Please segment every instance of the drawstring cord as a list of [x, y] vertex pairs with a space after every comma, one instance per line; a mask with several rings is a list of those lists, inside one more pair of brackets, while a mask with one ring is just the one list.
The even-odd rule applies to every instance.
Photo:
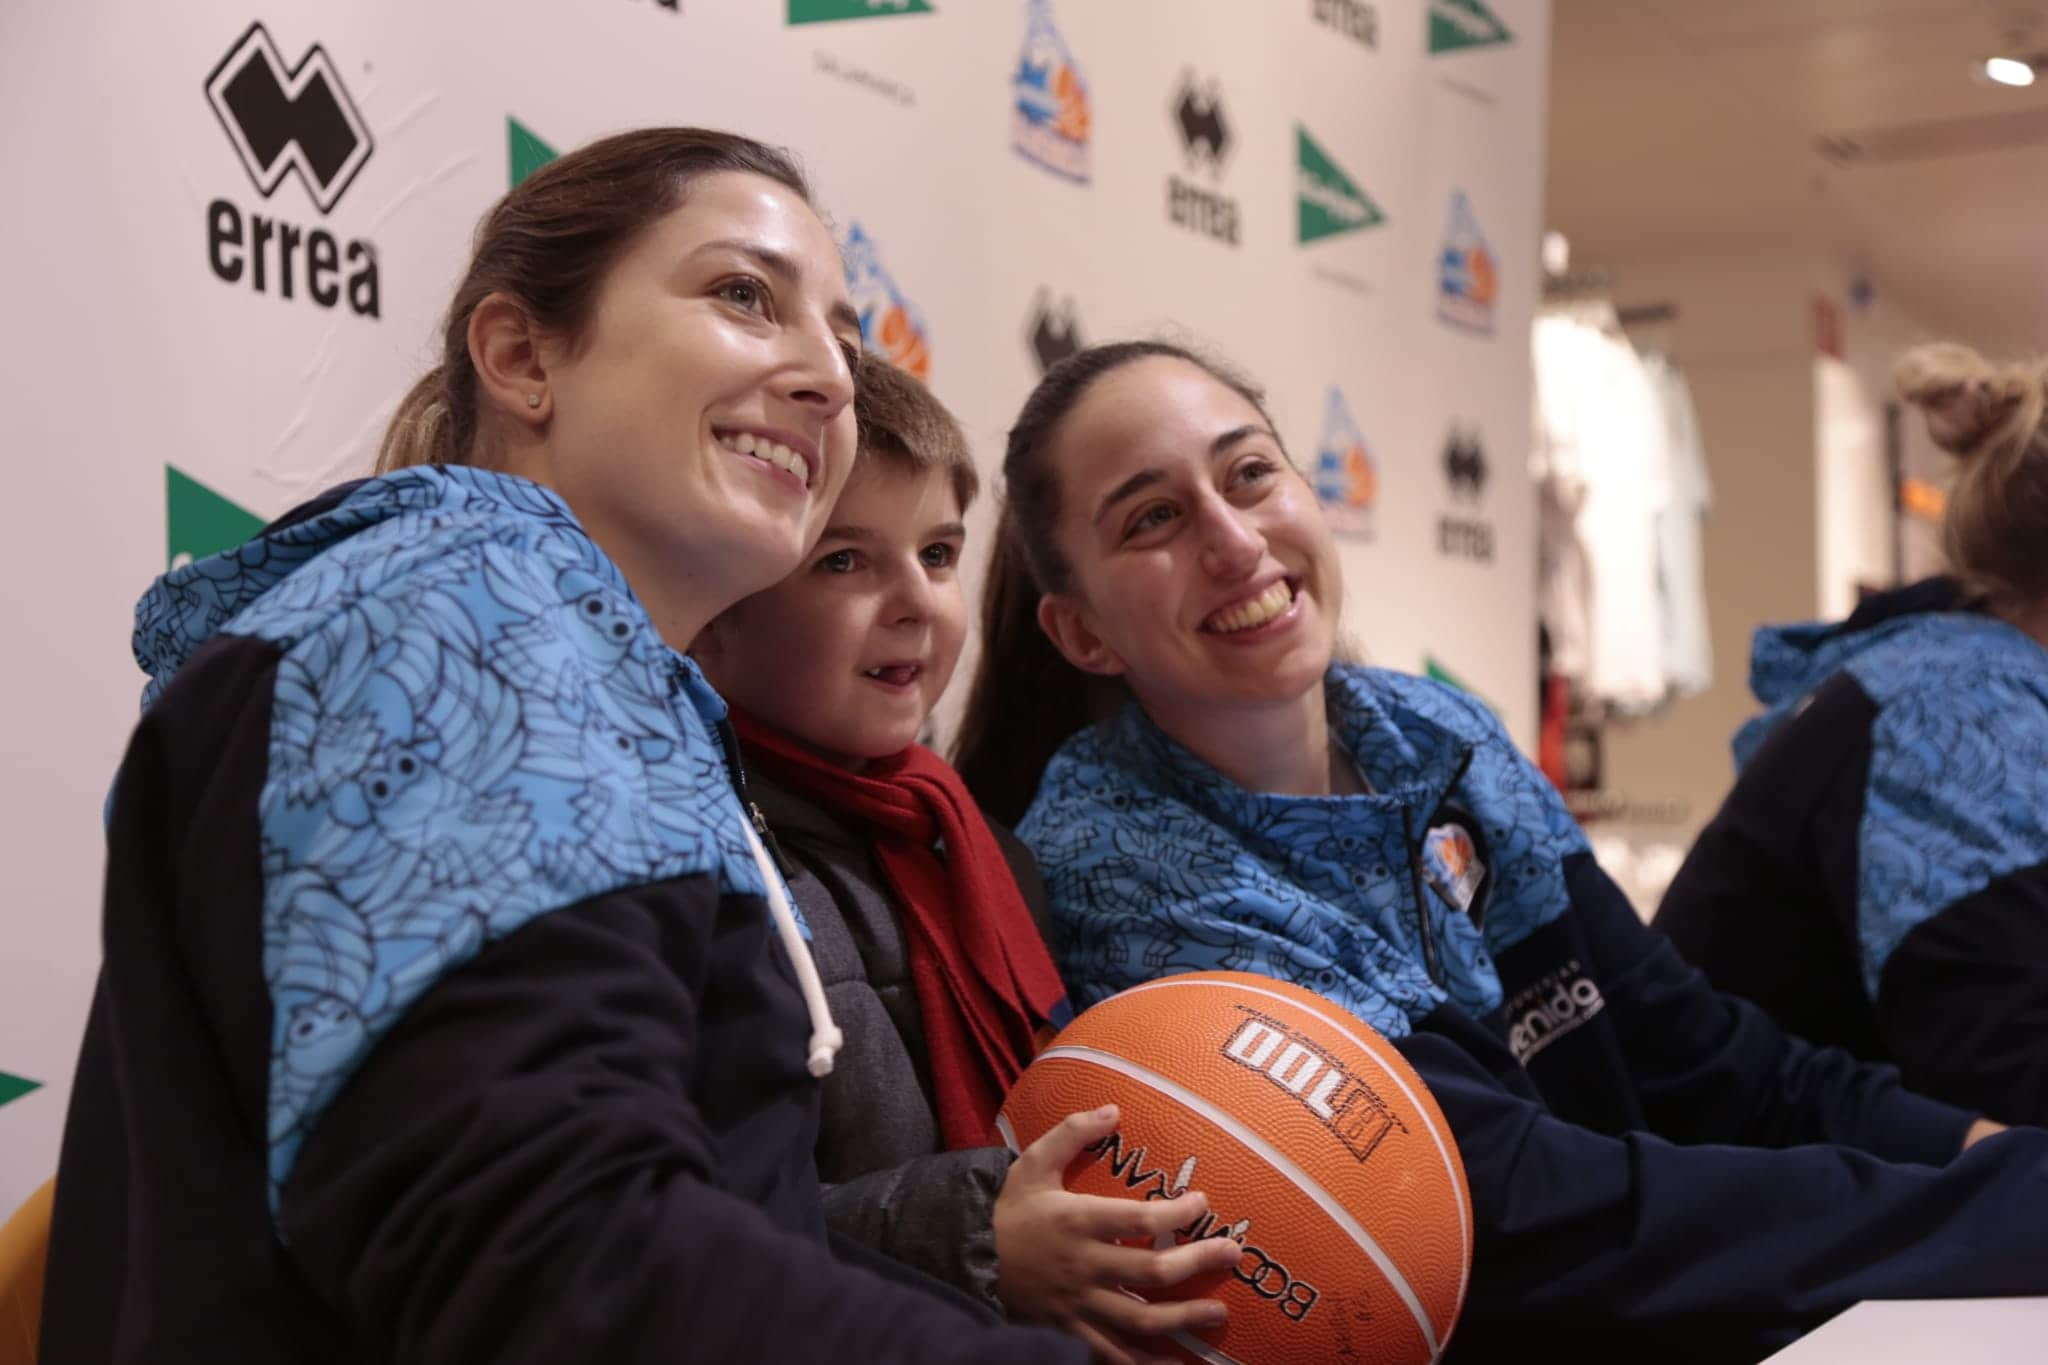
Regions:
[[794, 967], [812, 1027], [807, 1062], [808, 1073], [819, 1079], [832, 1072], [836, 1055], [843, 1045], [844, 1035], [834, 1023], [810, 947], [801, 934], [779, 871], [773, 864], [760, 837], [749, 821], [741, 820], [758, 870], [766, 887], [771, 912], [785, 950]]

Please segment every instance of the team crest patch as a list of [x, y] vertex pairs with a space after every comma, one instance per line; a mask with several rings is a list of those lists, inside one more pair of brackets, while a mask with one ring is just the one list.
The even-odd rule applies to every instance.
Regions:
[[1483, 909], [1478, 900], [1488, 872], [1469, 831], [1457, 823], [1447, 823], [1429, 829], [1422, 848], [1425, 878], [1451, 906], [1461, 913], [1471, 914]]

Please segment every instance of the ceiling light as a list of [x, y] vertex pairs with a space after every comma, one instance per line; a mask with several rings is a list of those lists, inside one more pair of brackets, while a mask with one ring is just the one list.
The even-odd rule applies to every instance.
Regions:
[[1992, 82], [2015, 87], [2025, 87], [2034, 84], [2035, 74], [2033, 66], [2027, 61], [2004, 57], [1994, 57], [1984, 62], [1984, 73]]

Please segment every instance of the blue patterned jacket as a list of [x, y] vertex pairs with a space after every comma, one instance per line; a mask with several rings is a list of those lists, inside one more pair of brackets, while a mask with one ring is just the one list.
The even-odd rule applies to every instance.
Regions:
[[134, 634], [147, 708], [109, 802], [105, 955], [64, 1145], [44, 1325], [46, 1359], [105, 1361], [431, 1359], [456, 1363], [661, 1359], [682, 1348], [708, 1359], [1039, 1359], [1078, 1351], [1061, 1340], [981, 1331], [970, 1316], [836, 1263], [825, 1248], [813, 1162], [819, 1090], [805, 1068], [809, 1024], [745, 830], [723, 706], [691, 662], [665, 645], [623, 578], [552, 491], [506, 474], [437, 466], [338, 488], [229, 552], [173, 569], [139, 603]]
[[1914, 1087], [2014, 1122], [2048, 1123], [2048, 655], [2025, 633], [1989, 615], [1963, 609], [1956, 585], [1934, 580], [1867, 601], [1848, 621], [1758, 631], [1751, 686], [1768, 709], [1736, 737], [1741, 776], [1667, 894], [1657, 922], [1718, 983], [1763, 1005], [1789, 1027], [1898, 1064]]
[[2048, 1291], [2048, 1132], [2009, 1136], [1955, 1157], [1971, 1114], [1905, 1092], [1895, 1073], [1789, 1037], [1753, 1006], [1715, 991], [1642, 921], [1598, 866], [1556, 794], [1480, 704], [1438, 683], [1383, 671], [1337, 665], [1324, 684], [1331, 727], [1375, 794], [1330, 798], [1272, 796], [1242, 790], [1156, 729], [1136, 704], [1060, 749], [1019, 829], [1043, 868], [1067, 985], [1084, 1004], [1163, 974], [1215, 968], [1253, 971], [1300, 983], [1339, 1001], [1392, 1040], [1429, 1084], [1456, 1135], [1471, 1184], [1477, 1245], [1467, 1309], [1451, 1346], [1452, 1359], [1523, 1358], [1532, 1340], [1566, 1341], [1584, 1359], [1750, 1360], [1863, 1297]]

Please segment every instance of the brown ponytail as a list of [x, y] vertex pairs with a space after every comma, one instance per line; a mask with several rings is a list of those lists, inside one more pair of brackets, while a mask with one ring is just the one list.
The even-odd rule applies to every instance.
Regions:
[[2013, 614], [2048, 602], [2048, 434], [2042, 430], [2048, 401], [2043, 362], [1996, 365], [1965, 345], [1942, 343], [1915, 348], [1900, 359], [1894, 376], [1901, 395], [1924, 409], [1931, 438], [1962, 461], [1944, 512], [1944, 543], [1953, 572], [1996, 611]]
[[722, 172], [752, 173], [776, 181], [810, 204], [810, 191], [800, 169], [788, 153], [732, 133], [674, 126], [640, 130], [608, 137], [547, 163], [501, 198], [477, 229], [471, 262], [445, 316], [439, 361], [405, 395], [385, 432], [374, 466], [378, 474], [420, 464], [484, 462], [490, 453], [479, 448], [480, 420], [477, 379], [467, 348], [470, 317], [481, 301], [496, 292], [516, 298], [539, 327], [573, 341], [587, 321], [605, 273], [640, 232], [679, 206], [691, 183], [703, 175]]
[[999, 822], [1015, 825], [1031, 803], [1046, 765], [1063, 742], [1090, 722], [1111, 714], [1127, 694], [1121, 683], [1081, 672], [1062, 656], [1037, 624], [1037, 607], [1044, 594], [1071, 590], [1072, 572], [1056, 541], [1061, 498], [1050, 450], [1066, 417], [1098, 379], [1127, 364], [1153, 357], [1177, 359], [1199, 367], [1265, 413], [1263, 392], [1227, 367], [1184, 346], [1160, 341], [1127, 341], [1090, 347], [1053, 365], [1025, 401], [1008, 436], [1004, 465], [1005, 495], [983, 597], [981, 653], [952, 759], [982, 809]]

